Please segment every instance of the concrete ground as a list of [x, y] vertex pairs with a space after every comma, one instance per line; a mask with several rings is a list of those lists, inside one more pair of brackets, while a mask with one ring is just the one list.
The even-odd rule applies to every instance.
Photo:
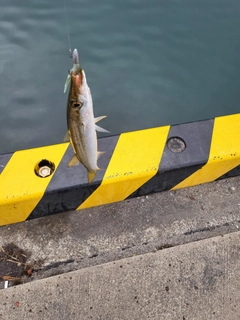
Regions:
[[20, 285], [0, 290], [0, 319], [182, 319], [227, 319], [231, 320], [240, 319], [240, 230], [240, 177], [237, 177], [186, 189], [171, 191], [125, 201], [120, 203], [74, 212], [69, 212], [0, 228], [0, 244], [3, 248], [10, 244], [14, 244], [27, 253], [27, 264], [32, 273], [22, 273]]

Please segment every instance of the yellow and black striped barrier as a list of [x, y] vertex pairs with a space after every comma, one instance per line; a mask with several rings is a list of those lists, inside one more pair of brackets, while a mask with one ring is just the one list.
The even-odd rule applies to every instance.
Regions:
[[212, 181], [226, 177], [240, 175], [240, 113], [209, 120], [177, 125], [160, 127], [121, 134], [116, 136], [98, 139], [99, 151], [107, 151], [98, 161], [99, 167], [107, 169], [98, 171], [95, 181], [91, 184], [87, 184], [87, 171], [82, 165], [68, 168], [68, 163], [74, 153], [68, 143], [20, 151], [0, 156], [0, 225], [10, 224], [65, 211], [74, 210], [111, 203], [137, 196], [145, 195], [150, 193], [187, 187]]

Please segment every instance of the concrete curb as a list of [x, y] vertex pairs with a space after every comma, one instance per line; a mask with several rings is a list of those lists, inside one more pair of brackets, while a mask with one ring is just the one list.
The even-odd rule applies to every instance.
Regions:
[[87, 268], [0, 291], [1, 298], [0, 313], [0, 319], [10, 320], [15, 319], [109, 319], [145, 319], [162, 320], [195, 319], [238, 320], [240, 316], [239, 306], [240, 274], [239, 264], [240, 260], [239, 242], [240, 238], [240, 232], [229, 234], [162, 250], [156, 252], [111, 262], [98, 266]]
[[[71, 147], [68, 143], [20, 151], [10, 154], [0, 156], [0, 184], [1, 188], [0, 201], [0, 226], [70, 210], [76, 210], [121, 201], [126, 199], [151, 193], [187, 187], [213, 181], [222, 178], [240, 175], [240, 113], [214, 119], [172, 126], [161, 127], [125, 133], [118, 136], [107, 137], [99, 139], [99, 150], [107, 152], [98, 160], [99, 167], [107, 169], [98, 171], [95, 181], [91, 185], [87, 183], [86, 169], [82, 166], [68, 168], [67, 165], [73, 154]], [[48, 169], [50, 174], [44, 178], [37, 175], [41, 169], [44, 175]]]

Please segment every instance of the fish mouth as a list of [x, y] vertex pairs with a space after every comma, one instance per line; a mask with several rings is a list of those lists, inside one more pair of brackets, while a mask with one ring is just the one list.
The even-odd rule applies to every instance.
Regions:
[[73, 62], [73, 64], [79, 64], [79, 57], [77, 49], [74, 49], [72, 56]]

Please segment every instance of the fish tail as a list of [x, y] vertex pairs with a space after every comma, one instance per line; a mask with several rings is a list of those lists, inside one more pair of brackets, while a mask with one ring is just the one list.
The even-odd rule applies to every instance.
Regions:
[[96, 171], [91, 171], [93, 172], [88, 171], [88, 183], [90, 183], [95, 179], [96, 175]]

